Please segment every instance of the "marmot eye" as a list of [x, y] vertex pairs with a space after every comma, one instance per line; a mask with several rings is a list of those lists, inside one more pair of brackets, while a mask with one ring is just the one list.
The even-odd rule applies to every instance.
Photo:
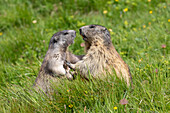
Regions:
[[66, 35], [69, 33], [67, 32], [65, 33], [63, 34]]
[[91, 26], [88, 27], [90, 28], [95, 28], [95, 25], [91, 25]]

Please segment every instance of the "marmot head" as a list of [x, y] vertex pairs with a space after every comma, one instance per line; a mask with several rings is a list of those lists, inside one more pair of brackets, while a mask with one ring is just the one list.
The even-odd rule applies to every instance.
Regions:
[[75, 36], [76, 38], [76, 32], [73, 30], [65, 30], [63, 31], [62, 31], [55, 33], [52, 37], [50, 41], [49, 48], [49, 49], [53, 49], [57, 48], [68, 49], [66, 48], [74, 42], [74, 40]]
[[84, 26], [79, 29], [80, 33], [80, 34], [83, 38], [84, 41], [89, 43], [90, 44], [94, 41], [98, 41], [98, 39], [101, 43], [101, 40], [104, 45], [106, 45], [104, 44], [109, 45], [106, 43], [110, 43], [111, 42], [110, 35], [109, 31], [104, 26], [96, 25], [86, 25], [88, 26]]

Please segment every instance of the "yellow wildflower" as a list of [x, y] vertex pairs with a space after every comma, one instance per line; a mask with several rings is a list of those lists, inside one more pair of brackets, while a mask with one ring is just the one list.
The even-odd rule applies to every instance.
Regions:
[[112, 29], [109, 29], [110, 32], [112, 32]]
[[124, 12], [127, 12], [128, 10], [128, 8], [123, 9]]
[[137, 29], [135, 28], [132, 29], [135, 31], [137, 31]]
[[1, 33], [0, 31], [0, 36], [3, 35], [2, 31]]
[[150, 25], [151, 25], [151, 22], [147, 23]]
[[170, 22], [170, 19], [168, 19], [168, 22]]
[[109, 29], [110, 34], [112, 35], [116, 34], [111, 30], [113, 29]]
[[138, 60], [139, 63], [144, 59], [142, 58]]
[[125, 23], [123, 24], [128, 25], [128, 22], [126, 21], [123, 22]]
[[149, 11], [150, 14], [152, 14], [152, 11]]
[[151, 0], [148, 0], [148, 2], [151, 2]]
[[163, 7], [166, 8], [166, 6]]
[[105, 10], [104, 9], [103, 14], [107, 14], [108, 12], [109, 11]]
[[143, 25], [143, 28], [146, 28], [146, 25]]
[[116, 106], [112, 109], [117, 110], [117, 107]]
[[117, 2], [120, 0], [115, 0]]
[[70, 90], [67, 90], [67, 92], [70, 92]]
[[69, 108], [73, 108], [73, 105], [71, 104], [70, 103]]

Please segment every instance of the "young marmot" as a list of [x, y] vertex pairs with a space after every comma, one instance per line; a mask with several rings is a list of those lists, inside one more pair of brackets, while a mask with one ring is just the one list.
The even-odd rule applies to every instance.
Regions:
[[35, 82], [34, 87], [37, 91], [41, 90], [45, 93], [48, 93], [50, 90], [50, 81], [57, 82], [58, 77], [59, 78], [62, 78], [66, 76], [68, 79], [72, 79], [73, 76], [70, 74], [66, 72], [68, 72], [67, 69], [68, 69], [67, 66], [64, 65], [66, 58], [69, 62], [73, 63], [77, 63], [76, 62], [83, 57], [79, 56], [81, 57], [71, 54], [71, 53], [67, 51], [67, 47], [73, 43], [76, 36], [76, 32], [73, 30], [63, 30], [65, 31], [58, 32], [53, 35], [50, 41], [48, 50], [46, 54], [43, 62], [40, 69], [39, 74], [36, 79]]
[[109, 32], [105, 27], [98, 25], [86, 25], [88, 26], [84, 26], [79, 29], [80, 33], [80, 34], [85, 42], [86, 55], [79, 61], [75, 64], [67, 63], [67, 65], [71, 68], [80, 72], [80, 75], [88, 79], [88, 75], [90, 71], [90, 73], [94, 78], [99, 77], [100, 77], [101, 79], [102, 75], [107, 75], [107, 72], [111, 73], [115, 72], [112, 70], [114, 69], [118, 77], [125, 80], [128, 86], [130, 85], [131, 74], [128, 66], [122, 59], [118, 53], [115, 49], [111, 41], [110, 33]]

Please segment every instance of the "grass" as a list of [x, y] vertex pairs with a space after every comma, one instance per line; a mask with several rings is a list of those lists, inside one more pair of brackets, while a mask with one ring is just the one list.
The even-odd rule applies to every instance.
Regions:
[[[35, 0], [2, 0], [0, 3], [0, 72], [0, 112], [12, 112], [16, 113], [21, 112], [72, 112], [132, 112], [160, 112], [164, 113], [170, 111], [170, 89], [169, 65], [170, 25], [170, 9], [168, 0], [115, 0], [104, 1], [94, 0], [40, 0], [33, 1]], [[55, 92], [51, 98], [38, 94], [33, 91], [30, 94], [30, 89], [33, 90], [32, 86], [39, 71], [42, 62], [48, 47], [49, 41], [51, 37], [55, 32], [67, 29], [73, 29], [77, 31], [77, 36], [74, 44], [70, 46], [69, 50], [78, 55], [84, 54], [83, 48], [80, 45], [83, 41], [78, 33], [78, 29], [82, 26], [91, 24], [99, 24], [104, 26], [110, 30], [112, 41], [116, 49], [129, 66], [133, 77], [134, 89], [127, 88], [125, 83], [121, 81], [113, 75], [109, 75], [109, 77], [103, 80], [91, 80], [90, 82], [84, 81], [77, 77], [75, 81], [61, 80], [59, 84], [54, 86]], [[128, 105], [123, 105], [119, 104], [119, 101], [124, 98], [128, 101]]]

